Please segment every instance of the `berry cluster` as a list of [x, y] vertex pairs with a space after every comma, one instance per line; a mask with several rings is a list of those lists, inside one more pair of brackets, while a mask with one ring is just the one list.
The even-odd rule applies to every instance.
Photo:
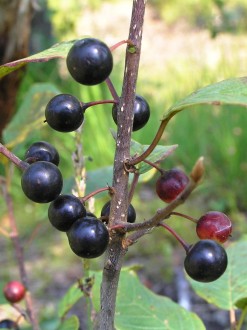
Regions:
[[[182, 214], [177, 214], [195, 222], [196, 224], [196, 232], [200, 240], [193, 245], [186, 248], [187, 255], [184, 261], [184, 268], [188, 275], [193, 279], [200, 282], [210, 282], [216, 280], [225, 272], [227, 265], [227, 255], [224, 249], [220, 243], [224, 243], [230, 237], [232, 230], [231, 220], [223, 213], [215, 211], [211, 211], [206, 213], [197, 220], [191, 218]], [[164, 202], [169, 203], [178, 198], [180, 193], [184, 190], [189, 182], [189, 179], [185, 173], [179, 169], [173, 169], [166, 171], [159, 169], [161, 174], [156, 183], [156, 190], [157, 194]]]
[[[25, 169], [22, 175], [21, 184], [24, 194], [31, 200], [37, 203], [50, 203], [48, 210], [48, 217], [52, 225], [59, 231], [66, 232], [71, 249], [77, 255], [84, 258], [94, 258], [99, 256], [106, 250], [109, 240], [109, 234], [106, 226], [108, 222], [110, 210], [110, 201], [104, 206], [101, 213], [102, 221], [86, 211], [85, 207], [81, 200], [74, 195], [62, 194], [63, 182], [62, 174], [58, 168], [59, 162], [59, 155], [56, 149], [46, 141], [40, 141], [31, 145], [25, 153], [25, 162], [29, 164]], [[66, 61], [68, 70], [73, 78], [82, 85], [94, 85], [104, 82], [109, 76], [113, 67], [113, 59], [111, 51], [105, 43], [93, 38], [85, 38], [74, 43], [69, 52]], [[68, 94], [59, 94], [52, 98], [48, 103], [45, 109], [45, 122], [53, 129], [60, 132], [71, 132], [76, 130], [82, 125], [84, 118], [85, 110], [93, 105], [107, 103], [103, 101], [86, 103], [80, 102], [75, 96]], [[136, 95], [134, 106], [134, 117], [133, 130], [135, 131], [143, 127], [148, 121], [150, 114], [149, 106], [143, 97]], [[113, 119], [117, 123], [118, 96], [108, 102], [113, 103], [112, 114]], [[134, 223], [136, 216], [135, 210], [130, 203], [128, 214], [128, 222]]]
[[[31, 145], [25, 154], [25, 160], [29, 165], [24, 171], [22, 175], [21, 184], [24, 194], [31, 200], [37, 203], [46, 203], [51, 202], [48, 211], [48, 217], [52, 225], [59, 231], [66, 232], [70, 246], [73, 252], [79, 256], [85, 258], [94, 258], [99, 256], [106, 250], [109, 240], [109, 234], [105, 224], [107, 224], [110, 210], [110, 202], [103, 207], [101, 215], [102, 221], [98, 220], [93, 214], [88, 214], [81, 200], [75, 196], [62, 194], [63, 180], [61, 172], [58, 168], [59, 162], [59, 155], [56, 149], [47, 142], [41, 141]], [[96, 85], [106, 80], [109, 76], [113, 67], [113, 60], [111, 51], [106, 44], [96, 39], [90, 38], [85, 38], [74, 43], [69, 52], [66, 61], [68, 70], [73, 78], [82, 85]], [[77, 98], [69, 94], [59, 94], [52, 98], [48, 103], [45, 110], [45, 122], [53, 129], [60, 132], [71, 132], [76, 130], [83, 124], [85, 110], [92, 105], [105, 103], [104, 101], [85, 103], [80, 102]], [[149, 106], [143, 97], [136, 95], [134, 107], [134, 117], [133, 130], [135, 131], [143, 127], [148, 121], [150, 114]], [[117, 118], [118, 100], [109, 101], [109, 103], [114, 103], [112, 110], [112, 116], [117, 125]], [[136, 217], [135, 210], [130, 204], [128, 214], [128, 221], [133, 223]]]
[[[26, 152], [25, 157], [26, 167], [22, 175], [21, 183], [23, 191], [28, 198], [37, 203], [50, 203], [48, 210], [48, 217], [52, 225], [58, 230], [66, 233], [70, 247], [75, 254], [84, 258], [95, 258], [103, 254], [109, 244], [109, 234], [108, 230], [111, 201], [107, 202], [102, 209], [100, 219], [86, 211], [84, 200], [70, 194], [62, 194], [63, 182], [62, 174], [58, 168], [59, 162], [59, 155], [56, 149], [47, 142], [42, 141], [32, 144]], [[192, 246], [187, 246], [186, 250], [187, 254], [184, 263], [185, 270], [193, 279], [204, 282], [213, 281], [223, 274], [227, 265], [227, 256], [221, 244], [227, 240], [231, 233], [232, 228], [230, 219], [221, 212], [207, 212], [198, 220], [193, 220], [196, 224], [196, 231], [200, 240]], [[109, 80], [109, 76], [113, 68], [113, 60], [111, 50], [107, 45], [97, 39], [85, 38], [74, 43], [69, 52], [66, 61], [68, 70], [73, 78], [81, 84], [92, 86]], [[86, 109], [97, 104], [113, 103], [112, 114], [114, 122], [118, 124], [118, 111], [119, 99], [112, 85], [108, 83], [109, 90], [113, 96], [114, 100], [83, 103], [70, 94], [59, 94], [52, 98], [48, 103], [45, 110], [45, 121], [51, 128], [60, 132], [71, 132], [77, 130], [83, 123]], [[166, 203], [170, 203], [179, 198], [189, 184], [190, 178], [180, 169], [163, 170], [148, 162], [162, 173], [156, 183], [156, 192], [159, 198]], [[146, 100], [141, 96], [136, 94], [133, 109], [133, 131], [137, 131], [146, 125], [150, 116], [150, 109]], [[136, 219], [136, 213], [133, 206], [129, 203], [127, 218], [127, 222], [133, 224]]]

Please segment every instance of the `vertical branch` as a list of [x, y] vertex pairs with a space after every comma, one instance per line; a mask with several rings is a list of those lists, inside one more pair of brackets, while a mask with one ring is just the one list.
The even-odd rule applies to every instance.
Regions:
[[[130, 144], [133, 121], [133, 110], [140, 57], [141, 49], [142, 32], [145, 9], [145, 0], [133, 0], [133, 5], [130, 25], [129, 38], [135, 46], [135, 53], [129, 52], [127, 47], [125, 66], [125, 70], [122, 91], [118, 108], [118, 119], [117, 117], [118, 127], [114, 164], [113, 183], [114, 192], [111, 203], [111, 210], [109, 218], [109, 225], [113, 226], [118, 220], [127, 221], [128, 199], [128, 181], [129, 177], [124, 168], [124, 163], [130, 156]], [[114, 330], [114, 318], [118, 283], [123, 260], [126, 250], [122, 244], [124, 235], [119, 233], [113, 233], [106, 254], [106, 258], [103, 272], [103, 276], [101, 288], [101, 301], [100, 330]]]

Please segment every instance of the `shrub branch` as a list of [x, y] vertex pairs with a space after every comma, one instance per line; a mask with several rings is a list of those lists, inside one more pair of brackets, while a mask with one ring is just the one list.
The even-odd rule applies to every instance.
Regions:
[[[133, 0], [132, 14], [128, 39], [132, 41], [135, 46], [135, 52], [129, 51], [127, 46], [125, 62], [125, 70], [122, 91], [118, 107], [118, 114], [117, 118], [118, 126], [114, 164], [113, 181], [113, 186], [115, 193], [112, 197], [111, 204], [111, 209], [109, 217], [109, 226], [116, 224], [120, 219], [125, 222], [127, 221], [127, 212], [129, 203], [128, 198], [128, 183], [129, 175], [124, 166], [126, 161], [130, 156], [130, 144], [133, 121], [133, 111], [140, 56], [143, 24], [145, 9], [145, 0]], [[111, 239], [107, 250], [103, 272], [103, 277], [101, 287], [101, 297], [100, 330], [114, 330], [114, 318], [116, 301], [116, 297], [119, 278], [124, 256], [127, 250], [123, 246], [124, 235], [119, 232], [111, 232]]]

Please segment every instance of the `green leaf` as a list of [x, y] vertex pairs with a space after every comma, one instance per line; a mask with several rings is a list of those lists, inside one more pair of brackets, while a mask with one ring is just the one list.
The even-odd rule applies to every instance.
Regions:
[[64, 58], [67, 56], [68, 52], [76, 40], [71, 41], [58, 43], [52, 46], [52, 47], [38, 53], [25, 58], [10, 62], [0, 66], [0, 78], [1, 78], [31, 62], [46, 62], [53, 59]]
[[78, 330], [79, 328], [79, 321], [77, 317], [77, 316], [74, 315], [69, 318], [65, 320], [61, 323], [57, 329], [58, 330]]
[[164, 116], [163, 120], [169, 121], [175, 114], [189, 107], [193, 106], [206, 104], [213, 105], [218, 105], [227, 104], [234, 105], [247, 106], [247, 77], [242, 77], [240, 78], [235, 78], [229, 79], [209, 85], [198, 90], [178, 102], [169, 109], [168, 113]]
[[[158, 163], [167, 157], [174, 152], [178, 145], [165, 146], [161, 145], [157, 145], [152, 152], [146, 159], [148, 161], [154, 163]], [[132, 139], [131, 138], [130, 152], [133, 157], [140, 155], [150, 146], [148, 145], [143, 145], [136, 141]], [[145, 162], [142, 162], [138, 164], [137, 163], [136, 167], [139, 171], [139, 174], [143, 174], [153, 169], [153, 167]], [[112, 130], [111, 131], [114, 139], [116, 140], [116, 132]]]
[[244, 301], [247, 297], [247, 266], [246, 262], [247, 254], [247, 241], [240, 241], [236, 243], [232, 243], [227, 249], [228, 259], [228, 265], [227, 269], [223, 275], [217, 280], [213, 282], [205, 284], [206, 283], [200, 283], [188, 278], [191, 285], [195, 292], [204, 299], [208, 302], [213, 304], [222, 309], [230, 310], [238, 306], [242, 306]]
[[[173, 329], [180, 330], [188, 329], [193, 330], [206, 330], [202, 322], [196, 314], [187, 311], [167, 297], [163, 297], [155, 294], [141, 284], [135, 272], [129, 269], [123, 269], [121, 272], [117, 300], [115, 321], [117, 330], [169, 330]], [[96, 275], [96, 282], [93, 288], [93, 300], [94, 306], [98, 311], [100, 310], [99, 301], [99, 293], [100, 289], [101, 273]]]
[[[157, 145], [150, 155], [145, 159], [149, 161], [150, 162], [155, 163], [159, 163], [159, 162], [167, 157], [174, 152], [174, 151], [177, 147], [177, 145], [167, 146]], [[131, 148], [130, 146], [131, 155], [136, 156], [141, 154], [150, 146], [148, 145], [143, 145], [138, 142], [134, 140], [131, 140]], [[148, 164], [144, 162], [142, 162], [135, 166], [139, 169], [139, 174], [143, 174], [147, 172], [152, 169], [154, 168]]]
[[5, 129], [3, 133], [5, 143], [8, 148], [11, 148], [25, 140], [27, 136], [35, 130], [42, 128], [45, 124], [44, 123], [44, 118], [45, 108], [50, 99], [61, 92], [54, 85], [47, 83], [39, 83], [33, 85], [26, 94], [25, 98], [23, 102], [8, 126]]
[[70, 287], [67, 291], [63, 297], [60, 301], [58, 305], [58, 315], [60, 318], [64, 317], [73, 306], [83, 297], [83, 293], [78, 286], [78, 283], [76, 283]]

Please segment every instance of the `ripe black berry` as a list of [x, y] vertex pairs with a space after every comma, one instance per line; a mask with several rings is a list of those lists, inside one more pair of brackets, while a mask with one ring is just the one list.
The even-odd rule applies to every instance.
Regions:
[[[136, 219], [136, 213], [134, 208], [131, 203], [128, 208], [127, 221], [127, 222], [132, 223], [134, 223]], [[101, 217], [109, 217], [110, 211], [110, 209], [111, 201], [108, 201], [103, 207], [101, 211]], [[104, 220], [106, 219], [102, 220], [107, 223], [108, 223], [108, 220]]]
[[32, 164], [24, 171], [22, 176], [21, 183], [23, 191], [28, 198], [33, 201], [39, 203], [45, 203], [50, 202], [56, 198], [57, 198], [61, 191], [63, 185], [63, 181], [61, 173], [57, 166], [52, 163], [44, 161], [39, 161]]
[[188, 183], [189, 179], [185, 173], [179, 169], [174, 168], [174, 169], [169, 170], [164, 172], [164, 174], [160, 176], [156, 183], [156, 192], [160, 199], [167, 203], [168, 203], [174, 200], [184, 189]]
[[50, 144], [47, 142], [43, 141], [39, 141], [32, 144], [27, 150], [24, 157], [26, 162], [31, 163], [38, 161], [46, 161], [51, 162], [58, 166], [59, 162], [59, 155], [55, 147], [54, 147]]
[[82, 106], [79, 100], [75, 97], [71, 95], [67, 94], [59, 94], [51, 99], [47, 105], [45, 111], [45, 115], [46, 121], [50, 127], [51, 127], [55, 130], [62, 132], [70, 132], [74, 131], [80, 127], [84, 119], [84, 114]]
[[86, 210], [80, 199], [75, 196], [71, 195], [60, 195], [53, 201], [51, 203], [48, 209], [48, 217], [52, 225], [57, 229], [65, 232], [69, 230], [72, 225], [77, 219], [82, 218], [86, 216]]
[[9, 282], [4, 286], [3, 291], [5, 298], [11, 303], [16, 303], [20, 301], [24, 298], [25, 294], [25, 288], [22, 283], [21, 283], [17, 281], [13, 281]]
[[9, 319], [3, 319], [5, 320], [1, 320], [0, 323], [0, 329], [7, 329], [18, 330], [20, 329], [16, 322], [13, 321]]
[[67, 233], [69, 244], [73, 252], [77, 255], [83, 258], [95, 258], [103, 254], [108, 246], [109, 238], [109, 234], [107, 229], [105, 225], [101, 221], [97, 219], [92, 217], [86, 216], [86, 217], [76, 220], [71, 227]]
[[197, 234], [200, 239], [210, 239], [220, 242], [218, 243], [223, 243], [228, 239], [231, 234], [232, 230], [232, 225], [231, 221], [224, 213], [215, 211], [210, 211], [212, 212], [208, 212], [201, 217], [200, 218], [197, 223], [196, 230]]
[[99, 40], [92, 38], [85, 38], [74, 43], [69, 52], [67, 56], [67, 67], [72, 77], [78, 82], [85, 85], [95, 85], [100, 83], [104, 81], [110, 74], [112, 70], [113, 66], [113, 60], [111, 52], [107, 45]]
[[217, 280], [226, 270], [228, 260], [227, 255], [224, 249], [221, 245], [216, 242], [212, 240], [200, 240], [190, 248], [184, 261], [184, 266], [187, 273], [191, 278], [197, 281], [202, 282], [209, 282]]
[[[142, 96], [136, 95], [134, 105], [134, 109], [133, 114], [134, 112], [133, 126], [132, 130], [135, 131], [139, 130], [140, 129], [145, 126], [149, 119], [150, 115], [150, 110], [149, 106], [147, 102]], [[117, 125], [117, 106], [115, 103], [112, 109], [112, 116], [114, 120], [114, 121]]]

